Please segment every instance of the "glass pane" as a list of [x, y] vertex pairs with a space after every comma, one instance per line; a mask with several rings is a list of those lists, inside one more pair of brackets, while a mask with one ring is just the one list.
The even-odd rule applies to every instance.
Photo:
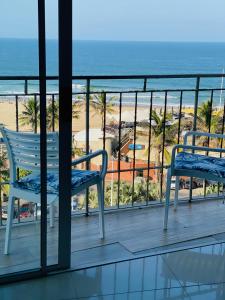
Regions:
[[[1, 113], [5, 108], [5, 114], [1, 114], [1, 123], [5, 124], [1, 132], [1, 139], [4, 135], [4, 140], [1, 140], [0, 149], [0, 210], [1, 208], [0, 221], [0, 275], [15, 272], [23, 271], [36, 268], [40, 268], [40, 209], [40, 197], [38, 181], [38, 175], [40, 172], [39, 162], [40, 152], [40, 135], [34, 133], [39, 131], [38, 113], [39, 107], [39, 98], [35, 96], [19, 96], [15, 95], [8, 98], [1, 97], [0, 109]], [[7, 225], [11, 230], [11, 237], [9, 237], [9, 241], [10, 249], [4, 248], [7, 247], [7, 234], [6, 227], [10, 217], [10, 208], [12, 204], [11, 213], [12, 226]], [[37, 182], [31, 181], [31, 177], [33, 173], [37, 174]], [[5, 251], [9, 255], [3, 255]]]
[[[40, 195], [33, 190], [34, 186], [28, 188], [28, 180], [32, 172], [40, 173], [40, 169], [37, 161], [40, 156], [39, 149], [39, 143], [40, 139], [39, 135], [32, 136], [33, 133], [39, 131], [38, 113], [39, 99], [31, 93], [39, 89], [37, 81], [33, 86], [27, 87], [25, 80], [18, 80], [0, 81], [0, 123], [4, 125], [6, 130], [12, 130], [13, 133], [6, 133], [7, 137], [1, 140], [0, 147], [0, 277], [13, 272], [25, 271], [36, 268], [40, 268], [40, 228], [38, 203], [40, 203]], [[9, 1], [2, 2], [0, 14], [0, 24], [4, 31], [1, 31], [0, 48], [0, 76], [11, 76], [38, 75], [38, 69], [37, 12], [37, 2], [24, 0], [18, 1]], [[6, 224], [8, 219], [12, 219], [11, 236], [9, 236], [10, 248], [5, 250], [9, 255], [4, 255], [4, 248], [7, 243], [7, 239]], [[10, 147], [7, 149], [5, 143], [11, 139]], [[30, 134], [25, 136], [23, 132], [27, 132]], [[13, 155], [13, 159], [10, 159], [10, 155]], [[15, 133], [19, 131], [19, 136]]]

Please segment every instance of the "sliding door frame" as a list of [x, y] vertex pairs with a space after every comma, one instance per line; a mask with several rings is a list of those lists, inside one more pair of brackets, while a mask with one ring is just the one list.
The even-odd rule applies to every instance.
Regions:
[[44, 276], [53, 271], [62, 270], [70, 268], [71, 254], [71, 162], [72, 128], [72, 0], [58, 0], [59, 46], [59, 208], [58, 263], [54, 265], [47, 265], [47, 187], [46, 183], [47, 175], [47, 149], [46, 136], [47, 138], [46, 121], [46, 37], [45, 14], [45, 0], [38, 0], [38, 40], [39, 62], [39, 76], [40, 98], [40, 137], [41, 177], [41, 217], [40, 256], [40, 268], [33, 269], [19, 272], [6, 274], [0, 277], [0, 285]]

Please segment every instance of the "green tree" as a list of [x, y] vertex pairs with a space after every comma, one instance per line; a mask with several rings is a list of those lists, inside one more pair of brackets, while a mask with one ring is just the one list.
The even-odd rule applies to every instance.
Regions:
[[107, 114], [112, 114], [115, 110], [113, 101], [115, 100], [115, 96], [105, 99], [105, 94], [102, 90], [102, 93], [98, 94], [94, 94], [90, 99], [90, 102], [91, 108], [92, 106], [95, 111], [95, 113], [101, 116], [102, 128], [103, 131], [104, 117], [104, 110], [105, 110]]
[[[148, 182], [145, 182], [141, 183], [135, 183], [134, 186], [134, 201], [139, 202], [143, 202], [147, 200], [151, 201], [159, 199], [159, 183], [155, 183], [151, 182], [147, 183]], [[149, 184], [149, 188], [147, 189], [147, 184]], [[148, 194], [147, 195], [147, 190], [148, 190]]]
[[[52, 103], [49, 103], [47, 107], [47, 127], [49, 131], [53, 129], [58, 128], [59, 122], [59, 103], [57, 100], [54, 104], [53, 106]], [[79, 119], [80, 117], [80, 110], [81, 102], [77, 101], [73, 103], [72, 108], [72, 118], [75, 119]], [[54, 121], [54, 125], [53, 123]]]
[[[170, 114], [166, 114], [165, 119], [165, 121], [163, 115], [159, 114], [154, 110], [153, 109], [151, 118], [152, 120], [152, 134], [151, 145], [155, 150], [155, 160], [156, 166], [161, 166], [161, 161], [162, 151], [164, 151], [163, 156], [164, 154], [164, 159], [169, 165], [171, 158], [171, 156], [168, 147], [175, 144], [176, 142], [177, 126], [177, 122], [173, 124], [172, 115]], [[147, 123], [143, 124], [142, 125], [142, 126], [147, 127], [151, 126]], [[160, 179], [160, 169], [157, 176], [158, 180]], [[150, 149], [146, 149], [146, 153], [148, 153]], [[163, 138], [164, 140], [164, 149], [163, 146]], [[165, 135], [164, 132], [164, 125], [165, 127]]]
[[[120, 198], [120, 204], [122, 205], [126, 205], [131, 203], [132, 201], [132, 185], [124, 181], [121, 181], [120, 184], [120, 188], [119, 192]], [[106, 186], [105, 197], [105, 204], [106, 206], [110, 206], [112, 201], [113, 205], [116, 205], [118, 200], [117, 198], [118, 188], [118, 182], [113, 182], [113, 186], [109, 185]], [[112, 193], [111, 189], [112, 187], [113, 191]], [[113, 196], [113, 199], [110, 198]]]
[[[121, 181], [120, 184], [119, 194], [120, 200], [120, 205], [128, 205], [132, 203], [132, 196], [134, 202], [143, 202], [147, 200], [155, 200], [159, 199], [158, 186], [158, 184], [150, 182], [149, 183], [149, 191], [147, 196], [147, 182], [139, 183], [134, 183], [134, 195], [132, 186], [133, 185], [128, 182], [124, 181]], [[106, 187], [105, 194], [105, 205], [110, 207], [111, 203], [111, 199], [112, 201], [113, 205], [117, 205], [118, 182], [114, 182], [112, 187], [111, 185], [107, 185]], [[113, 187], [113, 193], [111, 193], [111, 188]], [[111, 198], [113, 194], [113, 198], [112, 200]]]
[[[162, 167], [162, 151], [164, 160], [169, 165], [171, 161], [171, 155], [169, 149], [170, 146], [176, 144], [176, 140], [177, 130], [178, 123], [173, 121], [172, 114], [166, 114], [164, 118], [164, 113], [158, 113], [153, 109], [151, 118], [152, 122], [151, 129], [151, 143], [150, 148], [154, 148], [155, 158], [155, 165], [158, 167]], [[160, 184], [161, 180], [161, 175], [162, 169], [158, 168], [156, 171], [158, 185], [157, 185], [160, 189], [159, 193], [162, 198], [162, 185]], [[149, 128], [150, 124], [145, 122], [141, 124], [142, 127]], [[149, 151], [148, 147], [144, 155], [147, 155]]]
[[31, 126], [32, 130], [35, 132], [37, 132], [37, 126], [39, 125], [40, 121], [40, 107], [38, 102], [36, 102], [34, 98], [29, 98], [27, 102], [24, 105], [24, 109], [20, 115], [19, 116], [19, 121], [21, 126]]
[[[37, 133], [37, 128], [40, 124], [40, 106], [38, 102], [36, 103], [35, 99], [34, 98], [30, 98], [24, 105], [24, 109], [20, 115], [19, 117], [19, 121], [21, 126], [31, 126], [33, 131]], [[50, 132], [53, 128], [58, 128], [59, 118], [59, 103], [57, 100], [54, 104], [50, 103], [47, 106], [46, 112], [47, 116], [47, 128]], [[73, 103], [72, 110], [72, 118], [75, 119], [79, 119], [80, 115], [80, 108], [81, 104], [79, 101], [75, 101], [77, 102]]]
[[199, 124], [197, 125], [199, 126], [201, 130], [206, 131], [208, 130], [210, 126], [212, 126], [211, 122], [212, 120], [212, 104], [210, 100], [203, 102], [198, 109], [197, 113], [198, 121]]
[[[221, 133], [222, 126], [222, 122], [223, 110], [221, 110], [221, 109], [217, 111], [213, 109], [211, 100], [207, 100], [200, 105], [197, 111], [197, 129], [198, 131], [215, 133]], [[198, 139], [198, 143], [207, 145], [208, 143], [208, 138], [206, 137], [202, 137]], [[218, 139], [217, 138], [216, 143], [218, 143]], [[190, 114], [193, 116], [194, 118], [194, 114]]]
[[[197, 114], [197, 130], [205, 132], [208, 132], [209, 130], [213, 133], [219, 132], [221, 129], [219, 125], [220, 125], [222, 121], [223, 111], [221, 109], [217, 111], [213, 109], [211, 100], [208, 100], [204, 102], [198, 107]], [[189, 113], [193, 118], [195, 117], [194, 113]], [[183, 121], [183, 126], [181, 127], [185, 127], [186, 123], [187, 122]], [[190, 125], [192, 126], [188, 126], [190, 130], [193, 126], [193, 124]], [[188, 123], [191, 121], [187, 121]]]

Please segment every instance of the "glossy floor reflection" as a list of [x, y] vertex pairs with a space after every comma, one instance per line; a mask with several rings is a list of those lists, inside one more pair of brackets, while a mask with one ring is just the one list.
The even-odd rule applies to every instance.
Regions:
[[97, 267], [50, 276], [46, 278], [19, 283], [0, 287], [0, 300], [51, 299], [57, 300], [68, 299], [127, 299], [147, 299], [160, 300], [169, 299], [220, 300], [225, 300], [225, 244], [221, 243], [212, 245], [160, 255], [135, 259]]

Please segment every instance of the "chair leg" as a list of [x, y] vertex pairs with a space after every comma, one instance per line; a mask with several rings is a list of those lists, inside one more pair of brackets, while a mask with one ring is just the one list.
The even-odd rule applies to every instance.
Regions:
[[6, 226], [5, 241], [4, 253], [5, 255], [9, 254], [10, 249], [11, 233], [13, 219], [14, 211], [14, 203], [15, 197], [14, 197], [11, 195], [9, 195], [8, 205], [7, 214], [7, 222]]
[[169, 168], [167, 175], [167, 179], [166, 196], [165, 210], [164, 223], [164, 230], [167, 230], [168, 219], [169, 207], [170, 201], [170, 197], [171, 181], [171, 171]]
[[174, 205], [174, 210], [178, 209], [177, 208], [178, 202], [179, 189], [180, 185], [179, 176], [176, 176], [175, 190]]
[[50, 217], [50, 226], [51, 228], [54, 227], [54, 219], [55, 207], [53, 201], [50, 205], [50, 211], [49, 209]]
[[104, 225], [104, 193], [103, 186], [102, 182], [99, 182], [97, 185], [98, 198], [99, 212], [99, 218], [100, 234], [100, 238], [104, 239], [105, 234]]

